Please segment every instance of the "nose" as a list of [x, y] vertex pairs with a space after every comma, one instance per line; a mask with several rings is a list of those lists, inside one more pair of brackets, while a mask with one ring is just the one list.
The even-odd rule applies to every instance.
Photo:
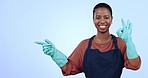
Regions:
[[104, 24], [105, 22], [104, 18], [103, 20], [102, 18], [99, 22], [100, 24]]

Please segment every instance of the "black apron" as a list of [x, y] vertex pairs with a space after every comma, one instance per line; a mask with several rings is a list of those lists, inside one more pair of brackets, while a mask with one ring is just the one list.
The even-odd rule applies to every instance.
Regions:
[[122, 70], [124, 66], [124, 60], [120, 50], [119, 49], [117, 43], [116, 37], [113, 35], [112, 34], [113, 43], [115, 47], [116, 48], [105, 52], [101, 52], [97, 49], [91, 49], [92, 39], [93, 41], [94, 36], [90, 38], [87, 49], [84, 55], [83, 66], [83, 70], [85, 74], [86, 78], [120, 78], [122, 71]]

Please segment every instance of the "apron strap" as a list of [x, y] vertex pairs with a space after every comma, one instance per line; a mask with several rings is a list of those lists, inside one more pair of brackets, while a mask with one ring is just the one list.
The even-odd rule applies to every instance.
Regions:
[[89, 50], [91, 47], [92, 41], [95, 36], [96, 35], [92, 36], [89, 40], [88, 47]]
[[111, 34], [113, 41], [113, 43], [115, 47], [115, 49], [119, 49], [117, 43], [116, 37], [115, 36]]

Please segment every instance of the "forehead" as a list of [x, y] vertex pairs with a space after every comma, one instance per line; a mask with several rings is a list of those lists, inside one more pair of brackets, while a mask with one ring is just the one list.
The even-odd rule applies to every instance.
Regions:
[[95, 9], [95, 13], [93, 13], [99, 15], [97, 14], [101, 15], [99, 14], [103, 15], [101, 14], [106, 15], [111, 15], [110, 11], [106, 8], [104, 7], [99, 8]]

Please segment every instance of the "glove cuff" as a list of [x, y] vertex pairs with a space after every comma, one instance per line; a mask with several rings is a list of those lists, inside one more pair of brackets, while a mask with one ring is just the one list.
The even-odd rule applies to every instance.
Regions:
[[126, 43], [126, 48], [127, 46], [126, 51], [128, 59], [133, 59], [138, 57], [138, 52], [137, 54], [136, 48], [131, 38], [127, 40]]
[[138, 53], [135, 51], [131, 51], [128, 47], [126, 50], [128, 59], [133, 59], [138, 57]]
[[65, 55], [61, 52], [58, 50], [57, 49], [53, 56], [50, 57], [54, 60], [53, 61], [57, 62], [56, 63], [59, 67], [63, 67], [68, 61], [66, 55]]

